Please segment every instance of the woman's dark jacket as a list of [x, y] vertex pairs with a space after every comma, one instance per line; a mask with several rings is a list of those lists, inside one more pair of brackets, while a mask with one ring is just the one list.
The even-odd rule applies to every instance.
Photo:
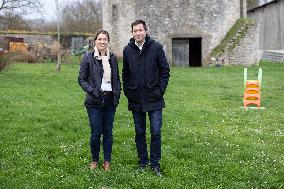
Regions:
[[145, 39], [145, 42], [141, 51], [135, 44], [133, 37], [128, 44], [124, 49], [123, 54], [123, 69], [122, 73], [123, 85], [124, 94], [125, 94], [128, 100], [128, 109], [131, 111], [139, 111], [146, 112], [160, 109], [165, 107], [163, 96], [165, 92], [167, 87], [170, 74], [169, 75], [170, 70], [162, 45], [152, 39], [147, 35]]
[[[78, 78], [78, 82], [79, 84], [86, 93], [85, 106], [88, 107], [99, 107], [103, 105], [102, 96], [101, 86], [103, 75], [103, 69], [102, 62], [101, 60], [97, 60], [94, 56], [94, 52], [89, 52], [85, 54], [83, 59], [80, 65], [80, 69]], [[120, 96], [121, 87], [119, 73], [117, 60], [116, 56], [112, 53], [110, 53], [110, 59], [109, 61], [111, 69], [111, 79], [112, 89], [114, 96], [114, 103], [115, 107], [118, 105]]]

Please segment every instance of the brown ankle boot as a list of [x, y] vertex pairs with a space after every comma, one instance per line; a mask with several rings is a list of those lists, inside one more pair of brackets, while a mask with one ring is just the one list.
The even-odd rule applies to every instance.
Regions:
[[106, 162], [108, 161], [104, 162], [102, 166], [105, 171], [109, 171], [110, 169], [110, 162]]
[[98, 162], [92, 162], [90, 165], [90, 169], [94, 170], [95, 169], [97, 168]]

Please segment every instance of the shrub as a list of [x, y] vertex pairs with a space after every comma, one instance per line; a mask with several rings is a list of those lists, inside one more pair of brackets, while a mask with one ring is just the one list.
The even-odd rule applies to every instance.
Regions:
[[2, 71], [11, 61], [10, 62], [10, 58], [9, 54], [0, 54], [0, 71]]
[[19, 52], [7, 52], [9, 53], [1, 54], [0, 55], [0, 71], [1, 71], [6, 67], [12, 62], [21, 62], [34, 63], [38, 63], [40, 61], [40, 57], [35, 54], [31, 52], [27, 52], [23, 53]]
[[17, 57], [14, 58], [18, 59], [15, 61], [19, 62], [23, 62], [34, 63], [38, 63], [40, 58], [40, 57], [35, 54], [31, 52], [27, 52], [19, 54]]

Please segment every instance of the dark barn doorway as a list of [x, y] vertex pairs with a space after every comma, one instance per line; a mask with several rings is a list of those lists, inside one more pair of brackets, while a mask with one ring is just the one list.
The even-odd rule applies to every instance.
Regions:
[[201, 48], [202, 38], [173, 38], [172, 41], [172, 55], [173, 65], [181, 67], [200, 67], [202, 66], [201, 55]]

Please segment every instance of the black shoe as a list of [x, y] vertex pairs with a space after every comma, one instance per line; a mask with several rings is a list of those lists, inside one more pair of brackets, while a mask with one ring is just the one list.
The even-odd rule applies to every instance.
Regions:
[[153, 167], [152, 169], [156, 175], [156, 176], [161, 177], [162, 177], [161, 172], [159, 167]]
[[144, 172], [146, 170], [147, 166], [147, 164], [143, 165], [139, 165], [139, 166], [136, 171], [137, 172]]

